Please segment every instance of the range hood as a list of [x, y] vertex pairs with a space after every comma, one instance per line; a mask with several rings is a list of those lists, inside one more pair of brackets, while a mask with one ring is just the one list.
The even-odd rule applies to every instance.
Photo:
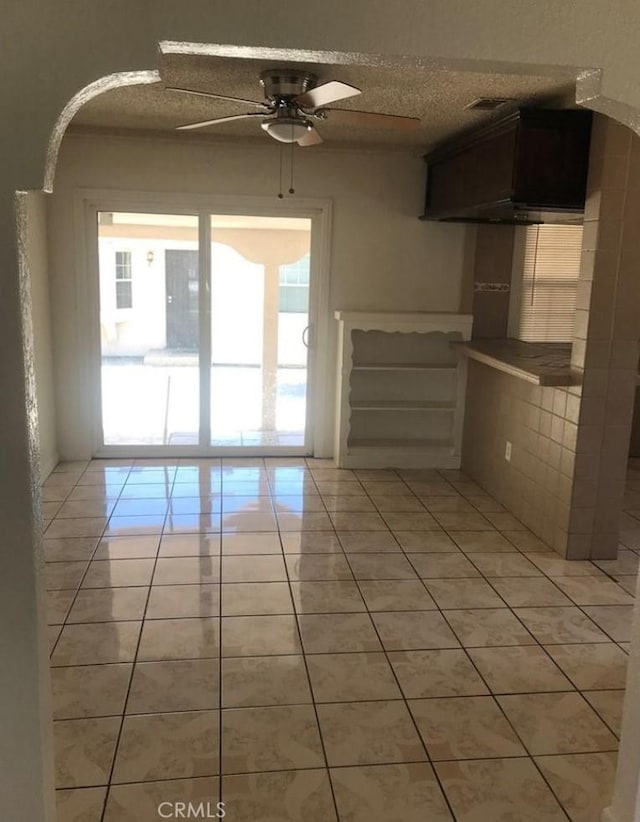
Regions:
[[426, 155], [428, 169], [425, 211], [421, 219], [459, 222], [523, 224], [556, 223], [581, 223], [585, 199], [592, 112], [580, 110], [521, 109], [483, 129], [467, 134]]

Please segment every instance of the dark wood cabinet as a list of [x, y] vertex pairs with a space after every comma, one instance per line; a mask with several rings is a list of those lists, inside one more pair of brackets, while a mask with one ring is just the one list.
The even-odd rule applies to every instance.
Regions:
[[584, 207], [591, 126], [591, 112], [580, 110], [556, 110], [522, 109], [491, 125], [445, 145], [425, 157], [428, 167], [426, 199], [424, 219], [457, 221], [526, 223], [579, 221]]

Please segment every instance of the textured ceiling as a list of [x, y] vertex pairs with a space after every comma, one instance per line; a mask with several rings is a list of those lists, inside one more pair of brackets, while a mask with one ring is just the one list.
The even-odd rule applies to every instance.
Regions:
[[[336, 108], [351, 108], [420, 118], [420, 127], [409, 132], [388, 128], [352, 127], [326, 121], [319, 124], [318, 129], [329, 147], [354, 146], [400, 148], [422, 151], [456, 133], [501, 116], [507, 109], [494, 113], [465, 111], [463, 107], [478, 97], [512, 97], [521, 105], [572, 106], [574, 85], [565, 78], [439, 71], [413, 67], [345, 66], [297, 63], [294, 68], [311, 71], [318, 76], [318, 84], [335, 78], [362, 89], [362, 95], [336, 104]], [[181, 124], [254, 110], [243, 104], [196, 97], [165, 90], [163, 84], [221, 93], [260, 101], [265, 98], [258, 77], [264, 69], [283, 68], [286, 64], [235, 58], [170, 54], [163, 56], [160, 69], [163, 83], [125, 87], [104, 93], [84, 106], [73, 120], [77, 126], [171, 132]], [[269, 140], [255, 120], [227, 123], [188, 134], [223, 140]]]

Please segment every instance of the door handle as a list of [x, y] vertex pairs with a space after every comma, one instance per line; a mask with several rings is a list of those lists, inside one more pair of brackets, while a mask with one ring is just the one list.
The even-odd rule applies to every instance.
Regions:
[[308, 325], [303, 329], [302, 336], [302, 341], [303, 345], [307, 348], [309, 348], [310, 342], [309, 343], [310, 333], [310, 326]]

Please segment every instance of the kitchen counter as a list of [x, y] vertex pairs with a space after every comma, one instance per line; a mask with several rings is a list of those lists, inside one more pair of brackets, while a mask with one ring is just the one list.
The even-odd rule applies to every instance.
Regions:
[[462, 355], [499, 370], [537, 385], [546, 386], [567, 386], [579, 384], [581, 376], [570, 369], [571, 343], [527, 343], [509, 338], [457, 342], [451, 343]]

